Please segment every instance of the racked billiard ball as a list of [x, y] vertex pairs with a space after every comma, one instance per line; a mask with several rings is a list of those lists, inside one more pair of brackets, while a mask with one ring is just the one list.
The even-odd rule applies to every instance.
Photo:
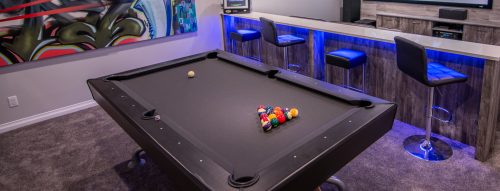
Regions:
[[299, 113], [299, 110], [295, 108], [292, 108], [290, 111], [290, 112], [293, 118], [294, 116], [294, 118], [298, 117]]
[[282, 124], [286, 122], [286, 118], [283, 114], [281, 115], [277, 115], [277, 118], [280, 124]]
[[268, 107], [267, 109], [266, 107], [266, 112], [268, 115], [273, 113], [273, 109]]
[[279, 110], [275, 110], [274, 113], [274, 114], [278, 115], [277, 116], [285, 114], [283, 112]]
[[280, 124], [278, 119], [277, 118], [273, 118], [272, 120], [271, 118], [271, 123], [274, 128], [278, 127], [279, 125]]
[[293, 117], [291, 113], [292, 112], [285, 111], [285, 113], [284, 114], [288, 122], [289, 121], [293, 118]]
[[262, 113], [262, 115], [261, 113], [259, 117], [261, 118], [259, 119], [268, 118], [268, 115], [265, 113]]
[[273, 127], [271, 123], [269, 122], [265, 122], [267, 123], [263, 124], [262, 128], [264, 132], [269, 132], [272, 128]]
[[271, 120], [277, 118], [277, 115], [275, 114], [270, 114], [269, 116], [268, 114], [268, 118]]
[[261, 109], [257, 109], [259, 110], [257, 111], [259, 116], [262, 114], [266, 114], [266, 110], [262, 108], [259, 108]]

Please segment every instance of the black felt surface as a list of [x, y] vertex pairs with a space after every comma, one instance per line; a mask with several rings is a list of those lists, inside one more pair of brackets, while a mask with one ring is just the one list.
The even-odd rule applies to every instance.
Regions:
[[[163, 120], [168, 120], [176, 123], [173, 128], [196, 145], [201, 150], [230, 172], [250, 175], [265, 167], [285, 154], [290, 152], [302, 143], [306, 142], [346, 117], [355, 112], [358, 108], [315, 92], [275, 79], [268, 78], [263, 74], [217, 59], [208, 59], [203, 61], [161, 71], [127, 80], [121, 82], [157, 109]], [[300, 117], [290, 121], [269, 133], [264, 133], [260, 126], [260, 121], [256, 111], [259, 105], [266, 105], [286, 107], [290, 108], [295, 107], [300, 110]], [[192, 79], [187, 78], [187, 73], [190, 69], [196, 72], [196, 77]]]

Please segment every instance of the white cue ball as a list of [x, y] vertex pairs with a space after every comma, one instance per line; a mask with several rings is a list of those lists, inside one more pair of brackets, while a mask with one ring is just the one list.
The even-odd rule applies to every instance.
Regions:
[[195, 72], [193, 71], [189, 71], [188, 74], [189, 79], [190, 78], [194, 78], [195, 76]]

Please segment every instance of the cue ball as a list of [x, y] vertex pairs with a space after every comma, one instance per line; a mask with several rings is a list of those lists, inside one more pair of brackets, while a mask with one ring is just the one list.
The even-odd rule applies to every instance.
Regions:
[[189, 78], [194, 78], [195, 76], [195, 72], [194, 71], [190, 71], [187, 73]]

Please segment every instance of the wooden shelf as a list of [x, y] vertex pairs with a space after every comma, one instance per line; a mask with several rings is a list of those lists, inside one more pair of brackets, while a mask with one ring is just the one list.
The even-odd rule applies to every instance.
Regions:
[[449, 32], [463, 34], [463, 31], [461, 30], [448, 29], [439, 27], [433, 27], [432, 30], [435, 31], [433, 30], [440, 31]]

